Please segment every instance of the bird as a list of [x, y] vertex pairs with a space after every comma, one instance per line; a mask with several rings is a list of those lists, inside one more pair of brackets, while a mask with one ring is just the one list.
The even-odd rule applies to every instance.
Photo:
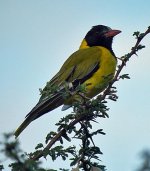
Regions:
[[40, 98], [38, 102], [32, 110], [26, 115], [25, 119], [21, 125], [17, 129], [14, 133], [16, 139], [26, 127], [33, 121], [37, 119], [43, 115], [53, 110], [62, 105], [63, 105], [62, 110], [66, 110], [71, 107], [74, 102], [78, 101], [82, 101], [81, 95], [80, 97], [77, 92], [80, 86], [85, 88], [84, 94], [87, 99], [91, 99], [100, 93], [108, 86], [110, 82], [113, 78], [116, 70], [117, 60], [114, 52], [112, 48], [113, 38], [121, 32], [120, 30], [112, 29], [110, 27], [103, 25], [96, 25], [91, 28], [87, 33], [83, 39], [80, 45], [78, 50], [73, 53], [64, 63], [58, 72], [51, 80], [47, 82], [46, 86], [41, 90], [41, 94]]

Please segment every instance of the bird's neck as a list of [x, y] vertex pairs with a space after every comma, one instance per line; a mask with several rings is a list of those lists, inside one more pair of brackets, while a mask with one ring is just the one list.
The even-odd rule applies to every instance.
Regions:
[[80, 46], [79, 49], [89, 48], [90, 46], [89, 47], [85, 39], [82, 40], [84, 41], [82, 41]]
[[112, 47], [108, 47], [110, 48], [107, 48], [112, 54], [115, 58], [116, 57], [114, 51], [113, 52]]
[[[79, 49], [83, 49], [91, 47], [87, 44], [87, 42], [84, 38], [83, 41], [82, 41], [80, 46]], [[103, 46], [109, 50], [111, 51], [109, 52], [111, 52], [113, 56], [115, 56], [114, 51], [113, 53], [112, 47], [107, 47]]]

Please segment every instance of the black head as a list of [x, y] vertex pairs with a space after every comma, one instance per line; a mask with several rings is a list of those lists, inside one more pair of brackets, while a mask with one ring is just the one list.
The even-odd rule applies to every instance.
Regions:
[[102, 25], [96, 25], [98, 26], [93, 26], [91, 30], [86, 34], [85, 39], [88, 45], [88, 46], [92, 47], [93, 46], [102, 46], [107, 48], [112, 51], [112, 43], [113, 37], [120, 33], [122, 31], [117, 30], [113, 30], [109, 27]]

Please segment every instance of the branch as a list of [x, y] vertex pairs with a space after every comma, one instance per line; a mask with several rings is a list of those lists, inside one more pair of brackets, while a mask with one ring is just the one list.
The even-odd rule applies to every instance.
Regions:
[[[143, 33], [136, 35], [137, 40], [134, 47], [132, 47], [130, 53], [126, 54], [125, 56], [121, 57], [121, 61], [122, 61], [120, 65], [118, 66], [118, 70], [117, 70], [113, 80], [110, 83], [108, 87], [104, 90], [103, 94], [98, 96], [97, 99], [98, 99], [102, 102], [106, 97], [107, 95], [111, 95], [112, 93], [111, 89], [113, 88], [113, 84], [120, 79], [120, 74], [122, 70], [126, 65], [126, 64], [132, 56], [136, 54], [137, 51], [143, 48], [143, 47], [140, 43], [146, 35], [150, 33], [150, 27], [148, 27], [148, 29]], [[87, 114], [83, 114], [74, 119], [67, 127], [68, 128], [62, 128], [50, 141], [44, 149], [37, 154], [30, 158], [33, 160], [37, 160], [44, 156], [44, 152], [45, 150], [49, 150], [55, 143], [56, 142], [62, 138], [60, 137], [64, 137], [62, 136], [67, 134], [65, 133], [70, 129], [72, 129], [75, 125], [81, 121], [86, 120], [86, 121], [90, 120], [94, 117], [94, 113], [89, 114], [85, 113]]]
[[145, 36], [150, 33], [150, 25], [147, 30], [143, 33], [140, 33], [142, 34], [136, 36], [137, 40], [135, 46], [131, 48], [131, 51], [127, 54], [123, 56], [120, 58], [122, 62], [121, 61], [121, 65], [118, 66], [118, 69], [115, 75], [113, 80], [111, 81], [109, 85], [105, 90], [101, 96], [98, 97], [102, 100], [104, 100], [109, 93], [110, 93], [111, 89], [112, 88], [114, 83], [119, 80], [119, 76], [122, 70], [126, 65], [126, 64], [133, 55], [136, 55], [136, 52], [142, 48], [144, 48], [144, 46], [139, 46], [141, 41], [142, 41]]
[[41, 151], [36, 155], [30, 158], [33, 160], [37, 160], [43, 156], [45, 150], [47, 149], [49, 150], [55, 143], [56, 142], [64, 135], [66, 134], [66, 132], [74, 126], [81, 121], [85, 120], [86, 117], [86, 120], [90, 120], [93, 116], [94, 115], [88, 115], [88, 117], [85, 113], [84, 115], [82, 115], [79, 117], [75, 119], [68, 125], [67, 129], [65, 128], [64, 128], [57, 133], [51, 140], [43, 150]]

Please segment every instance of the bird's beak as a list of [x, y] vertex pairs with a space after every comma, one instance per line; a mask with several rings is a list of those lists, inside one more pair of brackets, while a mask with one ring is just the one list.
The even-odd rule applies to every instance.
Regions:
[[106, 37], [113, 37], [119, 34], [120, 33], [122, 32], [119, 30], [110, 30], [103, 35]]

